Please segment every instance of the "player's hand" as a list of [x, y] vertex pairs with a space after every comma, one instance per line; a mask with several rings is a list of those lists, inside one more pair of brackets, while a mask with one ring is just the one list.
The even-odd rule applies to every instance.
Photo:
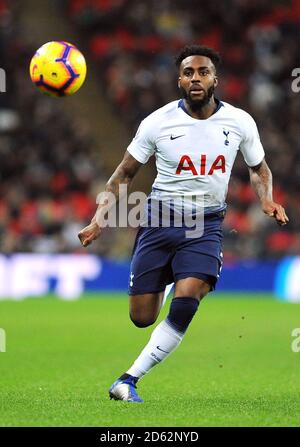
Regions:
[[289, 218], [286, 214], [285, 210], [281, 205], [276, 203], [272, 201], [266, 201], [262, 203], [262, 209], [264, 213], [271, 217], [274, 217], [277, 223], [282, 226], [287, 224], [289, 222]]
[[86, 247], [92, 243], [92, 241], [96, 240], [99, 236], [101, 233], [102, 229], [98, 226], [97, 222], [91, 222], [91, 223], [79, 232], [78, 236], [80, 241], [84, 248], [85, 247]]

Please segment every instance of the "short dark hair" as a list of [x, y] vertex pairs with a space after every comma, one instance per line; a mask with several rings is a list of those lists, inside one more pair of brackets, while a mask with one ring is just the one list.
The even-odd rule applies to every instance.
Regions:
[[218, 52], [211, 48], [206, 46], [195, 44], [191, 44], [193, 45], [188, 45], [183, 48], [179, 53], [175, 59], [175, 63], [178, 68], [179, 68], [181, 64], [184, 59], [190, 56], [198, 55], [208, 57], [212, 62], [216, 70], [219, 66], [221, 62], [221, 58]]

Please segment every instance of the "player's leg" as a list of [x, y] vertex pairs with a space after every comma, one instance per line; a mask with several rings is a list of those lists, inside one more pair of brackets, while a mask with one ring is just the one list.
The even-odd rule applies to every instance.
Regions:
[[[167, 357], [179, 346], [188, 327], [193, 317], [197, 311], [200, 300], [211, 290], [211, 284], [207, 283], [201, 279], [191, 277], [179, 280], [175, 285], [175, 295], [171, 303], [168, 316], [155, 328], [148, 343], [130, 368], [113, 385], [110, 391], [111, 398], [125, 400], [135, 402], [142, 402], [136, 392], [136, 383], [155, 366]], [[161, 302], [163, 295], [162, 293], [159, 300]]]
[[214, 280], [212, 276], [211, 278], [207, 275], [200, 275], [204, 278], [189, 277], [180, 279], [176, 282], [175, 286], [174, 297], [173, 299], [186, 296], [196, 298], [199, 302], [208, 294], [211, 289]]
[[[131, 265], [130, 277], [128, 290], [129, 296], [129, 308], [130, 318], [137, 327], [147, 327], [155, 322], [159, 314], [163, 301], [166, 284], [171, 282], [173, 278], [171, 268], [172, 253], [170, 251], [170, 246], [166, 242], [166, 232], [159, 228], [149, 229], [145, 228], [140, 231], [135, 244]], [[129, 370], [112, 385], [109, 391], [110, 397], [119, 400], [124, 400], [134, 402], [139, 402], [143, 401], [137, 395], [135, 390], [138, 377], [133, 374]]]
[[[189, 277], [179, 280], [175, 285], [175, 295], [171, 303], [168, 315], [153, 331], [149, 341], [131, 367], [114, 383], [110, 389], [110, 397], [119, 400], [124, 400], [134, 402], [143, 402], [136, 392], [136, 383], [155, 366], [171, 354], [180, 344], [189, 325], [197, 311], [200, 301], [211, 289], [212, 285], [198, 278]], [[163, 298], [164, 293], [161, 293], [157, 296], [148, 294], [144, 295], [131, 297], [131, 311], [135, 308], [134, 319], [131, 313], [131, 317], [137, 326], [144, 327], [154, 322], [157, 317]], [[143, 305], [143, 299], [152, 310], [151, 315]]]
[[181, 341], [193, 317], [197, 311], [200, 300], [211, 290], [211, 285], [200, 279], [191, 277], [180, 280], [175, 285], [175, 295], [171, 303], [168, 315], [154, 330], [148, 343], [127, 373], [140, 379], [154, 366], [166, 358], [170, 353], [174, 351]]
[[173, 278], [171, 267], [172, 254], [168, 240], [168, 228], [142, 228], [139, 231], [135, 243], [131, 263], [128, 288], [129, 300], [129, 312], [132, 322], [138, 327], [147, 327], [155, 322], [162, 306], [166, 284], [171, 282]]
[[[164, 296], [164, 292], [160, 292], [156, 293], [149, 293], [129, 296], [129, 312], [132, 322], [138, 327], [143, 328], [153, 324], [156, 320], [159, 314]], [[114, 382], [109, 391], [111, 399], [128, 401], [133, 402], [142, 402], [143, 400], [136, 394], [136, 385], [138, 378], [132, 374], [130, 370], [129, 370], [121, 376]]]
[[213, 290], [217, 281], [222, 263], [221, 250], [221, 235], [220, 228], [221, 220], [217, 216], [207, 220], [204, 233], [200, 238], [195, 239], [179, 238], [179, 244], [172, 260], [172, 269], [175, 280], [175, 286], [174, 297], [171, 303], [168, 315], [155, 329], [148, 344], [145, 348], [128, 373], [140, 378], [150, 370], [155, 364], [160, 362], [166, 358], [180, 344], [187, 329], [198, 309], [199, 304], [206, 294]]
[[167, 285], [165, 289], [163, 298], [161, 307], [163, 307], [165, 304], [169, 295], [171, 294], [169, 293], [173, 293], [174, 289], [174, 283], [171, 283]]
[[159, 314], [162, 304], [164, 296], [164, 292], [160, 292], [156, 293], [149, 293], [137, 295], [133, 295], [129, 296], [129, 314], [132, 321], [136, 326], [141, 328], [146, 327], [153, 324], [156, 320]]
[[[160, 362], [173, 352], [180, 343], [198, 309], [199, 303], [210, 291], [214, 289], [219, 275], [222, 264], [221, 241], [221, 233], [219, 230], [221, 219], [217, 218], [208, 219], [205, 231], [201, 238], [190, 240], [185, 238], [184, 242], [179, 244], [172, 261], [172, 268], [175, 279], [175, 286], [174, 297], [171, 303], [169, 313], [166, 319], [157, 326], [153, 333], [149, 343], [135, 363], [129, 371], [130, 374], [134, 374], [139, 378], [151, 369], [155, 364], [154, 360]], [[148, 369], [143, 372], [141, 366], [141, 359], [143, 352], [145, 355], [143, 361], [144, 365], [147, 363], [145, 357], [147, 353], [147, 347], [149, 347], [148, 354], [153, 357], [152, 364], [148, 359]], [[159, 355], [157, 350], [162, 351]]]

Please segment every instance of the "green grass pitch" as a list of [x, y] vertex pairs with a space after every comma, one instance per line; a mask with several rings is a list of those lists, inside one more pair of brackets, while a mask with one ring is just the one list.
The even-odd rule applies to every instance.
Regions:
[[[88, 295], [76, 302], [65, 302], [51, 297], [30, 299], [20, 302], [0, 301], [0, 327], [6, 330], [7, 351], [0, 354], [0, 426], [86, 426], [110, 427], [121, 426], [133, 427], [178, 426], [192, 427], [213, 426], [300, 426], [300, 391], [299, 384], [300, 354], [292, 351], [292, 330], [300, 326], [300, 305], [282, 303], [263, 295], [210, 295], [203, 301], [180, 347], [164, 362], [155, 368], [138, 385], [139, 394], [146, 400], [143, 404], [109, 401], [107, 390], [113, 381], [130, 366], [150, 336], [152, 328], [140, 329], [133, 326], [128, 317], [128, 304], [124, 294], [103, 294], [97, 299]], [[169, 300], [160, 314], [160, 320], [167, 314]]]

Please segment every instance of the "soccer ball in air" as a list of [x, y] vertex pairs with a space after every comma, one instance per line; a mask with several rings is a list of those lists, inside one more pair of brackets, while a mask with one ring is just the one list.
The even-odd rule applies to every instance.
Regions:
[[83, 84], [86, 76], [87, 69], [85, 59], [81, 52], [73, 45], [67, 42], [61, 41], [53, 41], [45, 44], [39, 48], [33, 57], [30, 64], [30, 76], [32, 81], [40, 91], [48, 95], [56, 97], [70, 96], [76, 92]]

